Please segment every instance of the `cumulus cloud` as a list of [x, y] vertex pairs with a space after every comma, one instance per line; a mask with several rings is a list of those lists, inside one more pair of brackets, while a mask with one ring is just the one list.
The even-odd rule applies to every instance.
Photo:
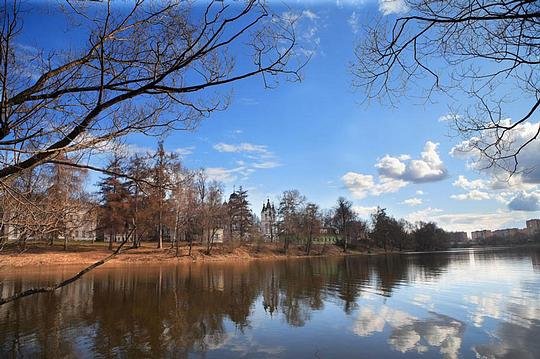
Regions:
[[468, 180], [465, 176], [461, 175], [460, 174], [457, 180], [453, 182], [453, 186], [461, 188], [467, 190], [478, 190], [485, 189], [487, 186], [486, 181], [480, 179], [474, 180]]
[[421, 154], [420, 159], [412, 159], [407, 155], [402, 155], [398, 157], [387, 155], [380, 159], [375, 166], [381, 175], [396, 179], [402, 180], [408, 182], [418, 183], [438, 181], [447, 178], [448, 172], [438, 153], [438, 148], [439, 144], [431, 141], [427, 141]]
[[379, 0], [379, 11], [383, 13], [384, 15], [395, 14], [406, 13], [409, 9], [409, 8], [404, 0]]
[[[512, 158], [505, 161], [498, 162], [498, 166], [490, 166], [490, 160], [480, 152], [477, 147], [487, 143], [492, 143], [496, 137], [494, 132], [485, 132], [482, 137], [472, 137], [463, 141], [452, 148], [450, 155], [467, 160], [468, 167], [485, 175], [489, 179], [469, 181], [462, 176], [453, 184], [467, 190], [480, 190], [500, 202], [505, 203], [510, 210], [523, 211], [535, 211], [540, 210], [538, 202], [538, 194], [540, 190], [540, 148], [540, 140], [533, 141], [521, 150], [518, 160], [517, 172], [510, 176], [509, 170], [513, 170], [515, 164]], [[508, 144], [507, 153], [503, 153], [503, 155], [512, 153], [537, 133], [540, 122], [528, 122], [516, 126], [513, 130], [507, 132], [504, 137], [504, 141]], [[507, 119], [501, 124], [508, 127], [512, 124], [511, 119]], [[466, 195], [455, 195], [461, 198]]]
[[373, 176], [354, 172], [348, 172], [341, 178], [345, 185], [351, 192], [354, 197], [360, 199], [364, 198], [369, 195], [378, 196], [382, 194], [396, 192], [401, 188], [407, 185], [405, 181], [393, 179], [388, 177], [382, 176], [376, 181]]
[[508, 208], [512, 210], [521, 211], [540, 211], [540, 193], [536, 192], [532, 193], [520, 192], [508, 203]]
[[[463, 141], [452, 148], [450, 154], [458, 158], [462, 158], [468, 160], [469, 167], [499, 178], [508, 178], [509, 174], [506, 170], [513, 170], [515, 162], [511, 158], [507, 161], [502, 161], [497, 164], [500, 166], [490, 166], [490, 161], [476, 148], [486, 143], [493, 143], [495, 140], [495, 132], [486, 132], [482, 138], [478, 137], [472, 137]], [[518, 157], [519, 161], [517, 171], [520, 175], [520, 179], [525, 183], [540, 184], [540, 155], [540, 140], [535, 140], [522, 149]], [[528, 122], [516, 126], [512, 131], [507, 131], [504, 140], [508, 145], [507, 152], [502, 154], [511, 154], [536, 134], [540, 125], [540, 122]], [[503, 121], [502, 125], [509, 126], [512, 124], [510, 119]], [[496, 155], [494, 152], [490, 155]]]
[[424, 201], [420, 198], [415, 197], [407, 199], [400, 203], [407, 205], [412, 206], [417, 206], [422, 204], [423, 202]]
[[402, 176], [405, 172], [406, 166], [399, 158], [390, 156], [386, 154], [375, 166], [378, 170], [381, 175], [392, 177], [398, 177]]
[[398, 156], [384, 155], [375, 165], [379, 175], [377, 179], [372, 175], [353, 172], [348, 172], [342, 177], [342, 181], [351, 192], [354, 197], [360, 199], [369, 195], [378, 196], [385, 193], [391, 193], [395, 192], [411, 183], [420, 183], [438, 181], [447, 177], [447, 171], [437, 151], [438, 144], [427, 140], [419, 159], [412, 159], [410, 155], [403, 154]]

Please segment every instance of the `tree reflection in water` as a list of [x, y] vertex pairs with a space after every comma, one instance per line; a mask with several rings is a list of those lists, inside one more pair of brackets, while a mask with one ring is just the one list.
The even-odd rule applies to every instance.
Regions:
[[[62, 357], [99, 356], [103, 357], [118, 356], [187, 357], [189, 353], [254, 354], [261, 356], [288, 356], [295, 328], [305, 328], [322, 337], [312, 337], [313, 344], [333, 338], [336, 348], [326, 347], [339, 355], [338, 340], [360, 346], [361, 340], [378, 337], [392, 353], [423, 353], [431, 349], [448, 358], [459, 356], [467, 327], [475, 327], [475, 311], [484, 310], [480, 300], [469, 293], [462, 297], [471, 312], [468, 318], [456, 318], [433, 311], [433, 297], [419, 291], [409, 298], [401, 294], [414, 289], [417, 284], [438, 286], [442, 276], [450, 275], [453, 269], [471, 265], [469, 253], [428, 254], [344, 257], [226, 264], [199, 264], [157, 267], [147, 266], [128, 266], [103, 268], [56, 293], [32, 296], [1, 307], [0, 356], [47, 356]], [[70, 273], [55, 270], [37, 272], [24, 271], [7, 274], [3, 277], [1, 291], [4, 295], [35, 285], [53, 281]], [[262, 331], [257, 329], [270, 324], [274, 338], [283, 338], [282, 344], [262, 345]], [[537, 296], [533, 313], [520, 313], [521, 317], [529, 317], [529, 325], [538, 334], [539, 300]], [[317, 319], [331, 312], [340, 307], [342, 317], [324, 328]], [[501, 253], [479, 253], [474, 263], [500, 261]], [[506, 348], [498, 343], [474, 348], [479, 353], [497, 353]], [[537, 261], [538, 255], [520, 253], [509, 257], [513, 261], [527, 260], [529, 264]], [[385, 301], [395, 298], [408, 302], [405, 309]], [[512, 324], [506, 320], [500, 328], [502, 338]], [[519, 307], [520, 303], [504, 302], [506, 310]], [[424, 312], [411, 313], [412, 308], [423, 308]], [[533, 336], [530, 331], [520, 337]], [[331, 326], [338, 329], [331, 333]], [[381, 301], [369, 301], [374, 297]]]

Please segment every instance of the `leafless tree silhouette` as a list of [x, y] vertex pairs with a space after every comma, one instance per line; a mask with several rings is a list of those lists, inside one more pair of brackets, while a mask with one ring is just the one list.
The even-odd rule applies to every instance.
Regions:
[[[422, 98], [430, 100], [441, 93], [455, 100], [451, 108], [451, 119], [459, 133], [468, 139], [467, 147], [480, 155], [480, 159], [485, 167], [499, 167], [514, 173], [519, 170], [519, 156], [523, 149], [538, 138], [540, 130], [538, 126], [524, 139], [516, 140], [515, 132], [523, 128], [538, 112], [540, 101], [539, 65], [540, 61], [540, 3], [533, 0], [458, 0], [454, 1], [404, 0], [408, 12], [398, 16], [392, 15], [380, 18], [365, 28], [365, 36], [361, 36], [355, 52], [356, 60], [352, 66], [355, 85], [365, 90], [366, 99], [382, 98], [393, 103], [406, 92], [415, 96], [419, 93]], [[511, 122], [507, 120], [511, 106], [514, 111], [516, 101], [523, 112]]]
[[211, 2], [205, 7], [196, 9], [190, 1], [137, 1], [119, 4], [110, 1], [92, 2], [66, 0], [63, 12], [75, 29], [86, 36], [84, 44], [66, 44], [65, 50], [29, 49], [17, 40], [25, 30], [21, 15], [24, 5], [17, 1], [4, 0], [1, 12], [2, 20], [0, 34], [0, 179], [6, 179], [25, 170], [55, 159], [62, 153], [75, 152], [89, 154], [109, 146], [112, 141], [133, 133], [160, 135], [166, 131], [192, 129], [200, 120], [214, 111], [224, 109], [228, 103], [228, 85], [250, 77], [261, 76], [266, 87], [274, 87], [280, 79], [299, 80], [299, 71], [307, 61], [296, 48], [295, 19], [283, 18], [271, 13], [262, 1], [252, 0], [239, 3]]

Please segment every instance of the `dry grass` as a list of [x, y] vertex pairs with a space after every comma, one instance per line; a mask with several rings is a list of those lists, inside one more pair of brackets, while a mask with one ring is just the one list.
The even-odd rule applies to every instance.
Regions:
[[[303, 246], [291, 245], [287, 254], [283, 252], [282, 244], [269, 243], [259, 244], [246, 244], [234, 246], [228, 245], [216, 245], [209, 256], [206, 252], [206, 246], [194, 245], [192, 251], [192, 255], [188, 257], [188, 248], [186, 244], [182, 244], [178, 257], [174, 248], [170, 248], [170, 244], [166, 243], [164, 249], [157, 249], [155, 243], [145, 243], [139, 248], [126, 250], [109, 262], [118, 264], [125, 263], [168, 263], [202, 261], [241, 261], [255, 259], [273, 259], [293, 257], [306, 257]], [[27, 249], [21, 252], [16, 245], [6, 246], [0, 253], [0, 267], [20, 267], [42, 265], [88, 265], [105, 257], [112, 252], [108, 249], [108, 244], [100, 242], [92, 243], [69, 243], [68, 249], [64, 251], [62, 243], [51, 246], [44, 243], [35, 243], [29, 244]], [[341, 256], [346, 255], [341, 248], [334, 245], [314, 245], [309, 256]]]

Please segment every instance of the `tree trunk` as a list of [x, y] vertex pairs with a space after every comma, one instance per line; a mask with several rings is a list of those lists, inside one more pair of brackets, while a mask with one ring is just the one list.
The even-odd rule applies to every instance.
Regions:
[[115, 234], [109, 234], [109, 242], [108, 249], [111, 250], [113, 249], [113, 235], [115, 238]]
[[175, 256], [178, 257], [179, 257], [179, 240], [177, 235], [175, 235]]
[[189, 239], [189, 250], [188, 255], [191, 256], [192, 254], [192, 250], [193, 238], [190, 234]]

